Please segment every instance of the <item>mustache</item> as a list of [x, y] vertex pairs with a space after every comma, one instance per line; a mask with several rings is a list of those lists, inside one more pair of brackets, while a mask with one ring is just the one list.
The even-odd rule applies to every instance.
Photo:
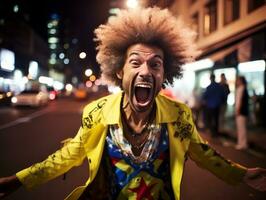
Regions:
[[137, 73], [135, 78], [135, 82], [144, 82], [153, 83], [154, 82], [154, 78], [153, 75], [141, 75], [138, 73]]

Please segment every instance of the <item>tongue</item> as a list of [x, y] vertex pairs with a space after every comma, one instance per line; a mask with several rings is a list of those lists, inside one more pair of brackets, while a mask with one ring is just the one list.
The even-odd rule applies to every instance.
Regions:
[[148, 101], [149, 93], [149, 89], [140, 87], [136, 87], [135, 90], [136, 100], [141, 103], [146, 103], [144, 102]]

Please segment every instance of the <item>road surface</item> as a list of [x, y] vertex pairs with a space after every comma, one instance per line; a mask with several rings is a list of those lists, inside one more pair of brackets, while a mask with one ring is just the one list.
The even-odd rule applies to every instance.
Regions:
[[[20, 108], [0, 107], [0, 177], [11, 175], [20, 170], [44, 159], [50, 154], [60, 148], [64, 139], [74, 137], [81, 123], [82, 108], [86, 105], [86, 101], [81, 102], [68, 98], [61, 98], [45, 107], [36, 109], [26, 108]], [[236, 186], [238, 187], [228, 185], [211, 174], [207, 171], [201, 169], [190, 160], [185, 163], [185, 171], [183, 177], [181, 192], [181, 200], [233, 200], [237, 199], [246, 200], [259, 200], [266, 199], [266, 193], [256, 191], [244, 185]], [[68, 172], [65, 179], [61, 176], [45, 184], [30, 192], [23, 188], [20, 189], [6, 198], [8, 200], [56, 200], [63, 199], [76, 187], [82, 185], [86, 182], [88, 173], [87, 172], [88, 166], [86, 161], [79, 167], [77, 167]], [[207, 138], [214, 147], [222, 154], [232, 160], [247, 166], [253, 167], [257, 166], [266, 167], [266, 158], [264, 154], [252, 151], [244, 152], [235, 150], [227, 141], [222, 141], [217, 139], [211, 140], [207, 134], [201, 133], [203, 137]], [[229, 144], [224, 147], [224, 143]]]

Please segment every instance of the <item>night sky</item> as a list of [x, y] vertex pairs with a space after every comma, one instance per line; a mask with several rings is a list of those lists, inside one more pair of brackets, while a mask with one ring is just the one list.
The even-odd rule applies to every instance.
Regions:
[[61, 17], [62, 23], [67, 24], [70, 37], [78, 38], [79, 42], [78, 43], [80, 50], [85, 50], [94, 61], [95, 57], [95, 44], [93, 41], [94, 34], [93, 32], [96, 27], [103, 23], [105, 23], [108, 17], [108, 12], [110, 5], [109, 0], [99, 0], [95, 1], [87, 0], [48, 0], [39, 1], [33, 0], [24, 0], [26, 6], [30, 13], [31, 17], [30, 22], [35, 29], [45, 38], [47, 37], [47, 30], [46, 28], [47, 24], [47, 20], [52, 13], [56, 13]]
[[47, 27], [47, 20], [51, 14], [56, 13], [59, 15], [62, 21], [66, 21], [67, 20], [71, 29], [72, 35], [77, 37], [83, 40], [88, 37], [99, 24], [103, 23], [107, 20], [108, 16], [108, 12], [110, 5], [110, 0], [99, 0], [95, 1], [85, 0], [44, 0], [40, 1], [32, 0], [21, 0], [19, 4], [23, 3], [23, 8], [29, 12], [30, 16], [30, 22], [39, 33], [44, 37], [46, 37], [45, 33], [47, 32], [46, 25]]
[[93, 40], [94, 35], [93, 30], [101, 24], [106, 22], [109, 15], [108, 11], [110, 8], [110, 0], [95, 0], [97, 1], [89, 0], [22, 0], [2, 0], [1, 5], [5, 5], [0, 9], [1, 13], [13, 12], [13, 6], [18, 3], [19, 7], [19, 14], [23, 15], [24, 19], [26, 15], [27, 21], [42, 38], [47, 42], [47, 21], [51, 14], [55, 13], [59, 15], [62, 24], [67, 27], [67, 33], [70, 38], [78, 38], [78, 47], [81, 51], [83, 50], [88, 53], [92, 63], [96, 62], [95, 61], [95, 44]]

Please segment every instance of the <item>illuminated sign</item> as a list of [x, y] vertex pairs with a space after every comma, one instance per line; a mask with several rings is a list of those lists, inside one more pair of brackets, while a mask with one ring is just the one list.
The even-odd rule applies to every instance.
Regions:
[[30, 78], [35, 79], [37, 78], [38, 72], [38, 63], [35, 61], [30, 61], [29, 66], [29, 70], [28, 71]]
[[0, 63], [1, 69], [8, 71], [13, 71], [15, 68], [15, 56], [14, 52], [11, 51], [7, 49], [0, 49]]

